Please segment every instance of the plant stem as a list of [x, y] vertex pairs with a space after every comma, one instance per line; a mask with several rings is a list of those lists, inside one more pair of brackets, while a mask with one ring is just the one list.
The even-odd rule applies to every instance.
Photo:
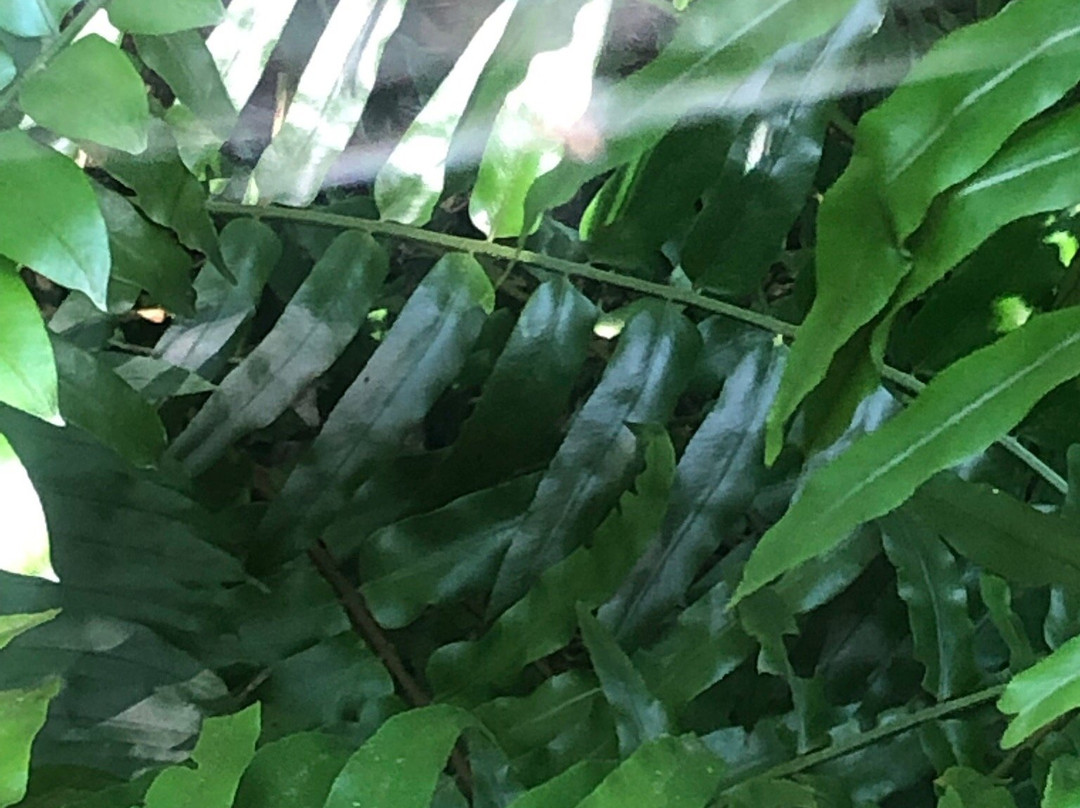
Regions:
[[[317, 210], [248, 205], [213, 200], [206, 202], [206, 209], [212, 213], [297, 222], [356, 230], [424, 243], [450, 250], [484, 254], [507, 262], [512, 266], [518, 261], [571, 277], [579, 277], [719, 314], [789, 338], [796, 336], [797, 326], [783, 320], [701, 294], [601, 269], [588, 264], [561, 259], [493, 242], [431, 231], [412, 226], [337, 214]], [[1000, 444], [1062, 495], [1068, 491], [1067, 482], [1055, 471], [1019, 443], [1014, 437], [1007, 435], [997, 440]], [[882, 377], [913, 393], [919, 393], [926, 385], [910, 374], [885, 365]]]
[[58, 53], [71, 44], [96, 13], [106, 7], [111, 0], [88, 0], [82, 8], [64, 29], [52, 39], [46, 42], [36, 57], [26, 69], [19, 73], [0, 95], [0, 112], [4, 111], [16, 98], [23, 82], [29, 77], [45, 68]]
[[849, 739], [809, 753], [803, 754], [758, 773], [734, 780], [723, 785], [724, 790], [751, 780], [784, 778], [849, 754], [885, 739], [913, 729], [925, 723], [939, 719], [995, 699], [1004, 692], [1004, 685], [995, 685], [969, 695], [953, 699], [922, 709], [884, 725], [878, 726]]

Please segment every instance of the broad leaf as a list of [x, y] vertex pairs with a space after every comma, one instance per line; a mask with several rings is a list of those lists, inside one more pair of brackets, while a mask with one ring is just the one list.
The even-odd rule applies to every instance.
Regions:
[[1052, 761], [1042, 801], [1041, 808], [1070, 808], [1080, 800], [1080, 759], [1070, 755], [1064, 755]]
[[613, 764], [604, 761], [586, 760], [575, 764], [564, 772], [544, 783], [530, 790], [509, 804], [509, 808], [558, 808], [575, 805], [592, 791], [612, 769]]
[[490, 15], [474, 35], [452, 69], [400, 139], [375, 179], [374, 193], [382, 219], [417, 225], [427, 224], [442, 192], [452, 138], [483, 70], [499, 42], [518, 0], [504, 0]]
[[663, 737], [641, 747], [601, 782], [597, 789], [578, 804], [578, 808], [620, 808], [627, 805], [634, 805], [640, 808], [703, 808], [709, 801], [720, 780], [722, 763], [693, 736]]
[[[280, 130], [262, 155], [254, 171], [253, 180], [260, 200], [298, 206], [310, 205], [321, 188], [334, 163], [345, 149], [361, 117], [372, 89], [385, 45], [400, 23], [404, 8], [404, 0], [342, 0], [336, 6], [302, 75]], [[365, 20], [363, 25], [354, 25], [357, 20]]]
[[136, 34], [166, 34], [189, 29], [214, 25], [222, 19], [225, 12], [220, 0], [171, 0], [167, 3], [161, 3], [156, 0], [111, 0], [108, 9], [110, 20], [119, 30]]
[[241, 777], [233, 806], [237, 808], [315, 808], [324, 804], [335, 779], [350, 756], [348, 746], [333, 736], [317, 732], [294, 734], [260, 747]]
[[16, 130], [0, 133], [0, 204], [0, 217], [6, 224], [0, 231], [0, 253], [20, 264], [26, 265], [60, 285], [83, 292], [101, 309], [105, 310], [110, 261], [106, 228], [89, 182], [81, 171], [67, 158], [36, 142], [23, 132]]
[[340, 235], [323, 255], [291, 299], [272, 330], [221, 383], [169, 450], [195, 475], [209, 467], [236, 438], [268, 424], [284, 412], [305, 387], [326, 371], [358, 332], [388, 269], [387, 255], [370, 236], [353, 232]]
[[5, 259], [0, 258], [0, 402], [54, 423], [60, 422], [57, 386], [57, 373], [51, 345], [35, 301], [13, 266]]
[[41, 37], [57, 34], [64, 16], [79, 0], [6, 0], [0, 7], [0, 28], [21, 37]]
[[0, 690], [0, 805], [5, 808], [20, 801], [25, 793], [32, 745], [35, 737], [44, 725], [49, 703], [60, 692], [61, 680], [54, 678], [34, 688], [15, 690]]
[[357, 806], [384, 806], [396, 808], [428, 808], [437, 780], [458, 737], [464, 729], [478, 725], [476, 719], [463, 710], [445, 705], [434, 705], [399, 714], [385, 722], [378, 732], [350, 757], [332, 786], [324, 808], [353, 808]]
[[628, 756], [644, 744], [669, 734], [674, 725], [665, 708], [648, 689], [647, 685], [608, 629], [596, 620], [587, 607], [579, 603], [577, 613], [582, 636], [606, 699], [614, 711], [621, 755]]
[[844, 454], [811, 475], [800, 498], [761, 539], [748, 563], [734, 601], [768, 583], [781, 573], [833, 547], [862, 522], [887, 513], [905, 501], [927, 478], [982, 450], [1014, 426], [1041, 397], [1062, 382], [1080, 373], [1080, 310], [1075, 308], [1036, 317], [992, 345], [958, 361], [936, 377], [910, 406], [880, 428], [856, 441]]
[[908, 512], [900, 511], [880, 520], [885, 553], [897, 571], [897, 591], [907, 605], [915, 656], [925, 667], [923, 687], [941, 701], [973, 690], [978, 680], [973, 649], [974, 625], [968, 614], [967, 592], [955, 559], [943, 542]]
[[728, 808], [789, 808], [818, 808], [819, 804], [812, 788], [789, 780], [756, 778], [726, 792], [724, 805]]
[[1012, 796], [1007, 789], [996, 783], [995, 779], [970, 768], [954, 767], [946, 771], [937, 781], [945, 789], [937, 804], [938, 808], [1015, 808], [1016, 804]]
[[257, 703], [231, 716], [207, 719], [204, 723], [199, 739], [191, 755], [196, 767], [174, 766], [160, 773], [148, 789], [144, 801], [145, 808], [186, 808], [197, 805], [203, 808], [229, 808], [232, 804], [240, 778], [255, 754], [255, 744], [259, 735], [261, 711]]
[[1049, 656], [1011, 679], [997, 705], [1002, 713], [1013, 716], [1001, 740], [1002, 748], [1007, 749], [1017, 746], [1042, 727], [1080, 706], [1080, 637], [1075, 637], [1059, 647]]
[[117, 46], [97, 35], [89, 35], [63, 50], [44, 70], [33, 74], [23, 83], [19, 96], [22, 109], [39, 124], [71, 139], [92, 141], [101, 145], [138, 155], [147, 148], [150, 116], [145, 87], [133, 64]]

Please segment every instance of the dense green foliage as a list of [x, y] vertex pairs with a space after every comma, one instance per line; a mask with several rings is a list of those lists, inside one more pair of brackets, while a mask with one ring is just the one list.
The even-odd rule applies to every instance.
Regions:
[[1080, 4], [1070, 0], [473, 0], [9, 0], [0, 3], [0, 753], [0, 808], [153, 808], [706, 808], [1075, 808], [1080, 799], [1080, 347]]

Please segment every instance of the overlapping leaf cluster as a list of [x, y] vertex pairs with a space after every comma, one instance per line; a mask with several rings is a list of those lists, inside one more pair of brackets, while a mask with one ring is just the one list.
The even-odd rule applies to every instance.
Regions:
[[1076, 224], [1080, 7], [1064, 0], [916, 4], [883, 0], [694, 0], [684, 9], [627, 0], [492, 0], [454, 12], [421, 0], [183, 0], [15, 0], [0, 5], [0, 491], [7, 513], [0, 563], [0, 806], [314, 806], [670, 807], [1073, 806], [1080, 797], [1080, 522], [1076, 497], [1080, 352]]

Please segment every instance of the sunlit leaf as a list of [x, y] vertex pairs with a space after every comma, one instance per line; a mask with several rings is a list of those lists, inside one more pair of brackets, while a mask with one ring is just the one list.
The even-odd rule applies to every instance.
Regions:
[[1001, 740], [1002, 748], [1009, 749], [1024, 741], [1043, 726], [1080, 706], [1080, 637], [1075, 637], [1057, 648], [1051, 655], [1013, 677], [1009, 682], [997, 706], [1002, 713], [1013, 716]]
[[0, 691], [0, 806], [6, 807], [18, 803], [25, 793], [32, 743], [44, 724], [49, 703], [61, 691], [60, 679], [50, 679], [38, 687], [27, 689]]
[[0, 257], [0, 402], [55, 423], [59, 421], [59, 411], [56, 367], [47, 333], [33, 298], [11, 263]]
[[225, 12], [220, 0], [171, 0], [167, 3], [161, 3], [156, 0], [111, 0], [108, 11], [111, 22], [122, 31], [137, 34], [166, 34], [188, 29], [213, 25], [221, 20]]
[[41, 37], [58, 33], [63, 16], [77, 4], [78, 0], [8, 0], [0, 5], [0, 28], [21, 37]]
[[1052, 761], [1042, 801], [1041, 808], [1069, 808], [1080, 800], [1080, 759], [1074, 756], [1061, 756]]
[[8, 572], [56, 580], [56, 575], [52, 568], [50, 557], [48, 525], [37, 494], [18, 457], [4, 436], [0, 433], [0, 511], [4, 512], [5, 528], [4, 540], [0, 545], [0, 569]]

